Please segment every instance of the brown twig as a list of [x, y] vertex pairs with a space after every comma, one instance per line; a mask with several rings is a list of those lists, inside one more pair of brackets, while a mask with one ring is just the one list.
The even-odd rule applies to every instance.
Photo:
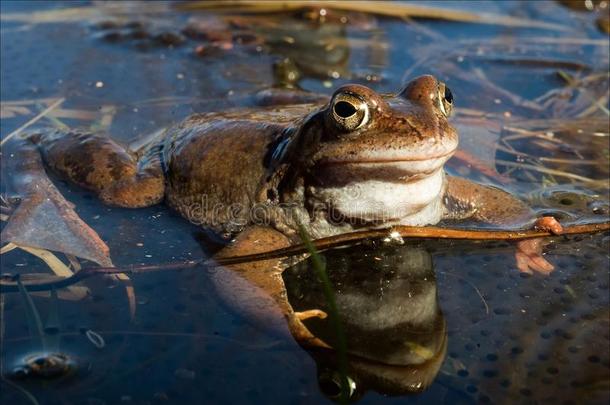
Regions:
[[[399, 236], [403, 238], [471, 240], [475, 241], [508, 240], [512, 241], [535, 238], [556, 236], [550, 232], [537, 230], [475, 230], [435, 227], [396, 226], [396, 227], [355, 232], [319, 239], [313, 241], [315, 248], [320, 251], [352, 244], [369, 239], [379, 239], [391, 236]], [[205, 259], [156, 265], [133, 265], [122, 267], [95, 267], [85, 268], [69, 277], [40, 283], [34, 282], [24, 283], [30, 292], [64, 288], [94, 275], [103, 274], [116, 274], [121, 273], [136, 274], [167, 270], [183, 270], [197, 267], [201, 265], [212, 267], [232, 265], [241, 263], [258, 261], [304, 254], [308, 251], [302, 243], [285, 248], [261, 253], [204, 260]], [[610, 230], [610, 222], [564, 226], [562, 235], [594, 233]], [[4, 277], [0, 282], [0, 293], [17, 292], [16, 280], [20, 275], [12, 277]]]
[[[314, 240], [314, 246], [319, 251], [347, 245], [367, 239], [377, 239], [384, 238], [395, 233], [403, 238], [414, 238], [427, 239], [431, 238], [440, 239], [475, 240], [518, 240], [554, 236], [551, 232], [535, 230], [475, 230], [433, 227], [396, 226], [396, 227], [355, 232]], [[264, 252], [256, 254], [222, 258], [212, 261], [217, 265], [228, 265], [295, 255], [305, 253], [306, 249], [302, 243], [285, 248], [269, 252]], [[600, 232], [610, 229], [610, 222], [567, 226], [563, 227], [562, 235]]]

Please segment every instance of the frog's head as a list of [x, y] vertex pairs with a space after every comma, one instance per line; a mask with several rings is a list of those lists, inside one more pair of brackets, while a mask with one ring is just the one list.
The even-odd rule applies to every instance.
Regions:
[[440, 168], [453, 153], [457, 146], [457, 133], [449, 124], [447, 119], [451, 112], [453, 98], [448, 88], [431, 76], [423, 76], [409, 82], [399, 94], [381, 95], [364, 86], [358, 85], [348, 85], [340, 87], [334, 94], [328, 106], [323, 110], [325, 129], [322, 136], [319, 151], [312, 157], [321, 171], [326, 171], [327, 166], [338, 166], [338, 170], [333, 170], [333, 176], [343, 177], [347, 174], [354, 178], [355, 171], [378, 164], [396, 169], [397, 177], [388, 172], [383, 178], [391, 181], [407, 179], [415, 175], [429, 174]]
[[336, 90], [328, 104], [305, 119], [293, 133], [284, 153], [292, 164], [297, 164], [302, 171], [307, 195], [316, 202], [332, 207], [345, 217], [376, 222], [391, 220], [416, 225], [433, 222], [438, 218], [429, 218], [429, 214], [412, 217], [440, 198], [444, 185], [443, 165], [457, 149], [458, 139], [456, 131], [448, 122], [453, 100], [450, 90], [432, 76], [422, 76], [410, 81], [398, 94], [382, 95], [362, 85], [345, 85]]

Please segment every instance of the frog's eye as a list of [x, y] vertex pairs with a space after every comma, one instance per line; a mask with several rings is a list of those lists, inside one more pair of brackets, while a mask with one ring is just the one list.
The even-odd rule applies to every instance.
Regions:
[[[322, 370], [318, 376], [318, 383], [321, 391], [329, 398], [335, 400], [339, 399], [341, 396], [341, 376], [338, 372], [330, 370]], [[347, 389], [348, 398], [353, 397], [356, 392], [357, 387], [353, 379], [346, 375]]]
[[440, 82], [438, 86], [438, 92], [437, 97], [438, 103], [438, 107], [443, 114], [447, 117], [451, 116], [453, 105], [453, 96], [451, 91], [444, 83]]
[[335, 123], [342, 129], [346, 131], [351, 131], [361, 127], [367, 123], [369, 118], [369, 112], [367, 104], [363, 100], [356, 96], [348, 93], [340, 93], [335, 96], [332, 105], [332, 117]]

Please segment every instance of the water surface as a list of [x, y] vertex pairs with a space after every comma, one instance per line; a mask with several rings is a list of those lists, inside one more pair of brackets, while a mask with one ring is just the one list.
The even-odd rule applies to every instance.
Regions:
[[[328, 94], [343, 83], [358, 82], [382, 92], [396, 91], [409, 78], [430, 72], [446, 82], [457, 99], [454, 123], [460, 131], [462, 152], [448, 163], [448, 172], [506, 188], [530, 202], [541, 213], [552, 213], [565, 221], [588, 222], [608, 220], [608, 36], [596, 27], [597, 12], [575, 11], [551, 1], [442, 2], [434, 6], [529, 19], [548, 25], [523, 27], [425, 19], [412, 20], [331, 11], [321, 20], [319, 10], [292, 14], [246, 15], [177, 11], [164, 4], [129, 3], [117, 6], [76, 2], [2, 2], [0, 97], [2, 101], [1, 136], [11, 133], [61, 96], [66, 101], [50, 115], [66, 125], [104, 128], [123, 143], [135, 142], [191, 113], [252, 105], [255, 91], [286, 84]], [[606, 403], [610, 397], [608, 263], [609, 234], [551, 238], [545, 257], [557, 267], [550, 276], [518, 274], [511, 244], [422, 241], [396, 246], [383, 243], [325, 252], [328, 272], [345, 311], [360, 315], [377, 309], [377, 318], [349, 316], [355, 323], [345, 328], [364, 347], [380, 345], [374, 355], [392, 357], [407, 340], [441, 353], [439, 368], [429, 388], [419, 394], [401, 395], [362, 373], [354, 373], [359, 403]], [[8, 379], [30, 354], [40, 352], [42, 342], [29, 331], [23, 294], [2, 294], [2, 326], [0, 403], [55, 403], [326, 403], [329, 386], [317, 383], [320, 375], [334, 368], [333, 356], [304, 350], [291, 337], [252, 320], [222, 300], [210, 281], [214, 270], [200, 267], [181, 271], [163, 271], [131, 276], [138, 306], [132, 321], [124, 285], [103, 277], [94, 277], [76, 286], [88, 289], [87, 297], [75, 300], [75, 291], [59, 290], [59, 300], [42, 293], [32, 297], [46, 327], [46, 344], [71, 357], [76, 365], [74, 371], [56, 379]], [[88, 193], [59, 183], [61, 190], [110, 247], [115, 265], [154, 264], [206, 258], [214, 249], [198, 229], [162, 205], [134, 211], [105, 207]], [[284, 278], [294, 306], [325, 305], [308, 261], [286, 271]], [[2, 273], [49, 273], [43, 261], [16, 249], [2, 255]], [[426, 309], [421, 335], [411, 324], [415, 307]], [[187, 24], [204, 28], [206, 36], [182, 33]], [[328, 325], [314, 323], [311, 328], [328, 336]], [[44, 117], [37, 125], [57, 123]]]

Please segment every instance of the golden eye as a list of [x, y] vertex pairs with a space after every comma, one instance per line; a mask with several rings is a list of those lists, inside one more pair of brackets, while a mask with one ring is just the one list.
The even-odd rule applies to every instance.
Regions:
[[443, 83], [439, 81], [437, 98], [438, 102], [438, 107], [443, 114], [447, 117], [451, 116], [453, 105], [453, 96], [451, 90]]
[[346, 131], [351, 131], [361, 127], [367, 123], [369, 118], [369, 112], [367, 104], [363, 100], [358, 97], [348, 93], [340, 93], [335, 96], [332, 106], [332, 117], [335, 123], [342, 129]]

